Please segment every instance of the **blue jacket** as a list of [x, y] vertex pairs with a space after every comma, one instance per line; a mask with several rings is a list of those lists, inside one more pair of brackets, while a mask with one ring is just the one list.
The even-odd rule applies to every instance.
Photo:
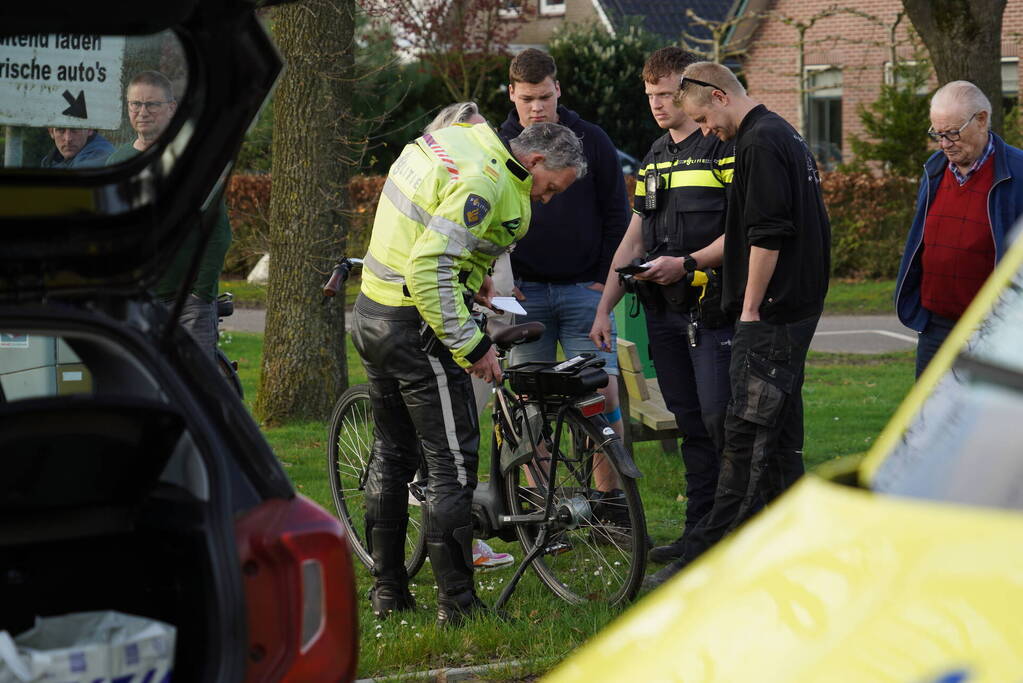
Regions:
[[40, 164], [42, 168], [61, 169], [68, 169], [98, 167], [103, 166], [107, 163], [107, 159], [114, 150], [114, 146], [99, 133], [93, 133], [79, 152], [69, 160], [65, 160], [56, 148], [50, 151], [42, 160]]
[[[939, 151], [930, 157], [924, 166], [924, 173], [918, 193], [916, 212], [909, 232], [900, 267], [895, 290], [895, 305], [899, 319], [906, 326], [918, 332], [923, 332], [931, 313], [922, 307], [920, 291], [922, 276], [921, 249], [925, 222], [930, 203], [935, 195], [948, 162], [943, 152]], [[988, 214], [995, 250], [996, 263], [1001, 259], [1007, 246], [1006, 235], [1023, 211], [1023, 150], [1007, 145], [1000, 137], [992, 133], [994, 144], [994, 180], [988, 195]]]

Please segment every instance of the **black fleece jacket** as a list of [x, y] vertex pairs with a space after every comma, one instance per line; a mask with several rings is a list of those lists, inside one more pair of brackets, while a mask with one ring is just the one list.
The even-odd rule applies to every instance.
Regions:
[[722, 308], [736, 316], [740, 315], [748, 277], [750, 246], [779, 251], [777, 264], [760, 307], [761, 319], [776, 324], [798, 321], [821, 312], [829, 281], [831, 236], [829, 219], [823, 202], [817, 165], [804, 140], [783, 118], [759, 105], [747, 114], [740, 125], [736, 137], [736, 160], [733, 181], [729, 189], [725, 235]]
[[[602, 128], [581, 119], [574, 111], [558, 105], [559, 123], [568, 127], [581, 138], [588, 165], [587, 176], [574, 183], [564, 192], [553, 197], [548, 204], [533, 203], [529, 232], [517, 245], [511, 257], [515, 277], [530, 281], [565, 283], [605, 281], [615, 252], [626, 230], [631, 212], [616, 148]], [[514, 108], [498, 132], [506, 140], [511, 140], [523, 131]]]

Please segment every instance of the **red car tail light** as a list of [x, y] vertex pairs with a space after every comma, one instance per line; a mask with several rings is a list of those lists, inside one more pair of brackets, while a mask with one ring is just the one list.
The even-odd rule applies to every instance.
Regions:
[[354, 576], [348, 543], [340, 523], [316, 504], [300, 495], [290, 500], [270, 499], [247, 513], [235, 523], [247, 604], [249, 660], [246, 681], [352, 681], [356, 670], [358, 634]]

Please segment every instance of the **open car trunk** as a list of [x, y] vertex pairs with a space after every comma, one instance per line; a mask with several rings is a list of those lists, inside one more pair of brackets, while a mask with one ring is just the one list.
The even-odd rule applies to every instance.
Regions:
[[0, 555], [4, 572], [0, 576], [0, 628], [15, 635], [31, 627], [36, 616], [52, 616], [75, 612], [113, 610], [163, 621], [177, 628], [175, 680], [195, 681], [216, 679], [220, 647], [238, 651], [238, 666], [244, 666], [245, 617], [233, 538], [230, 488], [196, 445], [210, 443], [188, 427], [189, 419], [175, 405], [142, 354], [134, 355], [113, 340], [88, 333], [64, 338], [81, 356], [80, 370], [88, 375], [89, 392], [0, 400]]

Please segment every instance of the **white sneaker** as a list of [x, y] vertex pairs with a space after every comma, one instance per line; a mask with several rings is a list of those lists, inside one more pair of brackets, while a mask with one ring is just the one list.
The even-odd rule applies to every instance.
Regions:
[[514, 556], [508, 553], [495, 552], [488, 544], [478, 539], [474, 539], [473, 544], [473, 565], [476, 570], [487, 570], [499, 568], [512, 564], [514, 561]]

